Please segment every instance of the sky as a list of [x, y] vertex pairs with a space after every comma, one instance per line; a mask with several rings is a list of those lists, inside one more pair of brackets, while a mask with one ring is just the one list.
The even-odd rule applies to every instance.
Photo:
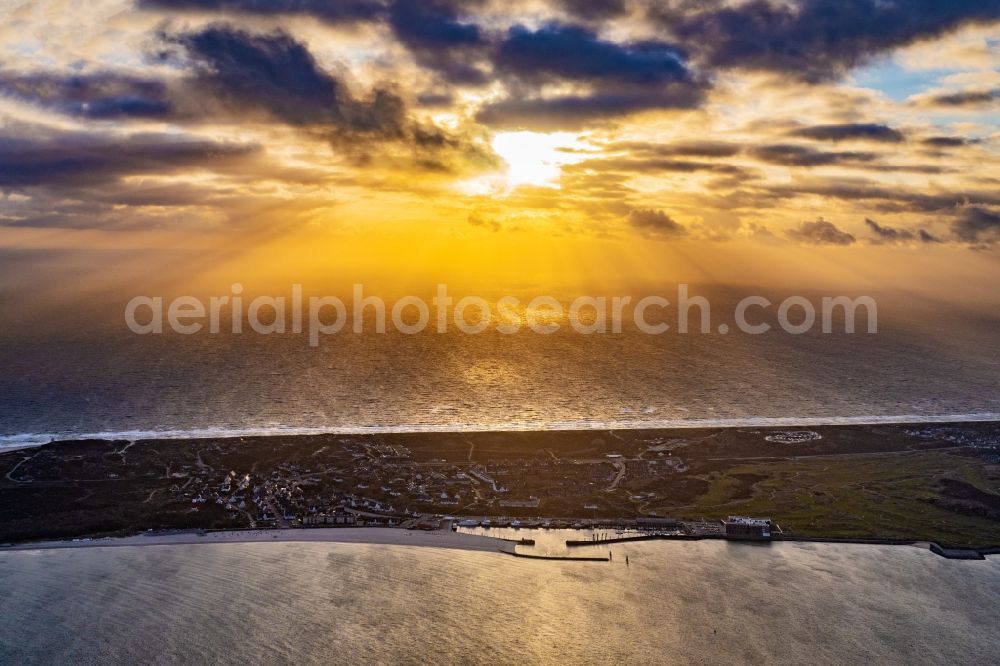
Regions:
[[445, 282], [469, 286], [612, 289], [670, 281], [898, 290], [934, 298], [995, 300], [1000, 242], [1000, 0], [554, 0], [343, 0], [37, 0], [0, 2], [0, 258], [0, 284], [6, 291], [221, 290], [236, 281], [262, 291], [301, 281], [316, 288], [358, 282], [409, 289]]

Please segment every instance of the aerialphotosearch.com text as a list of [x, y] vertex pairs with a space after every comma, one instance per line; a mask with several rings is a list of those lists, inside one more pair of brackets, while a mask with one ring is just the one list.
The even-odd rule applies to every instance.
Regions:
[[285, 334], [308, 335], [309, 346], [319, 346], [322, 337], [345, 333], [385, 333], [391, 329], [409, 335], [431, 332], [476, 335], [492, 329], [507, 336], [527, 331], [546, 336], [567, 329], [583, 335], [620, 334], [625, 326], [650, 335], [673, 333], [725, 334], [736, 331], [753, 336], [779, 330], [796, 336], [813, 331], [854, 333], [860, 321], [869, 335], [878, 331], [877, 304], [872, 297], [825, 296], [815, 299], [794, 295], [777, 302], [760, 295], [747, 296], [733, 306], [728, 323], [713, 323], [711, 302], [704, 296], [691, 294], [688, 284], [679, 284], [674, 299], [662, 295], [632, 296], [579, 296], [568, 302], [545, 294], [526, 299], [508, 295], [492, 301], [478, 296], [453, 297], [446, 284], [439, 284], [431, 300], [408, 295], [388, 302], [355, 283], [350, 299], [333, 296], [304, 296], [302, 285], [292, 285], [289, 295], [244, 297], [242, 284], [232, 284], [228, 294], [205, 298], [181, 296], [168, 300], [159, 296], [137, 296], [127, 303], [124, 314], [127, 328], [139, 335], [163, 334], [167, 329], [178, 334]]

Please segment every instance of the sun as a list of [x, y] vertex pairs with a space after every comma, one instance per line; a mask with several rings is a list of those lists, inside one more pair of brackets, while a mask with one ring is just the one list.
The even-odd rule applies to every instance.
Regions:
[[492, 147], [506, 164], [505, 184], [508, 191], [522, 185], [557, 187], [562, 166], [581, 160], [585, 156], [580, 151], [585, 148], [577, 135], [566, 132], [545, 133], [526, 131], [499, 132], [493, 138]]

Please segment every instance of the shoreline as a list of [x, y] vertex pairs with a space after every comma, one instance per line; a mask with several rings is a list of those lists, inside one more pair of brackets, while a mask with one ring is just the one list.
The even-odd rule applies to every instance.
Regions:
[[341, 543], [375, 545], [393, 545], [427, 547], [472, 551], [501, 552], [508, 541], [492, 537], [463, 534], [449, 530], [426, 531], [373, 527], [345, 527], [339, 528], [278, 529], [195, 531], [141, 534], [124, 537], [77, 538], [70, 540], [26, 542], [0, 545], [0, 552], [109, 547], [138, 547], [184, 545], [267, 543]]
[[426, 547], [477, 552], [494, 552], [525, 559], [606, 562], [610, 559], [602, 556], [577, 556], [570, 554], [575, 550], [635, 542], [660, 541], [716, 541], [753, 546], [768, 546], [775, 543], [815, 543], [832, 545], [903, 546], [925, 550], [947, 560], [980, 561], [1000, 554], [1000, 548], [945, 548], [936, 543], [923, 540], [864, 538], [783, 537], [761, 540], [728, 539], [720, 536], [672, 535], [653, 534], [593, 541], [566, 540], [567, 555], [550, 555], [516, 551], [516, 546], [527, 544], [513, 540], [446, 530], [427, 531], [379, 527], [342, 527], [338, 528], [301, 528], [203, 531], [185, 531], [165, 533], [145, 533], [124, 537], [79, 538], [68, 540], [0, 544], [0, 553], [65, 549], [270, 543], [333, 543], [361, 545]]
[[24, 433], [0, 435], [0, 454], [62, 442], [74, 442], [96, 440], [113, 441], [188, 440], [357, 435], [402, 434], [433, 434], [450, 435], [470, 433], [571, 432], [656, 430], [691, 430], [704, 428], [791, 427], [944, 424], [967, 424], [1000, 422], [1000, 413], [978, 413], [931, 415], [908, 414], [884, 416], [772, 417], [740, 417], [713, 419], [629, 420], [598, 422], [584, 421], [495, 425], [456, 424], [340, 427], [209, 428], [185, 430], [144, 430], [83, 433]]

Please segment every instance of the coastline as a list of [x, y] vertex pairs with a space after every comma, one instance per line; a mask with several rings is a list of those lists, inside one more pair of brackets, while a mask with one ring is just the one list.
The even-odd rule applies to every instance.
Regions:
[[293, 437], [327, 435], [429, 434], [451, 435], [475, 433], [571, 432], [656, 430], [692, 430], [706, 428], [861, 426], [881, 425], [968, 424], [1000, 422], [1000, 413], [975, 413], [931, 415], [912, 414], [810, 417], [741, 417], [710, 419], [687, 419], [598, 421], [548, 422], [504, 424], [416, 424], [392, 426], [360, 426], [239, 428], [213, 427], [183, 430], [139, 430], [80, 433], [24, 433], [0, 435], [0, 453], [39, 447], [51, 443], [95, 440], [120, 441], [231, 439], [266, 437]]
[[463, 534], [449, 530], [425, 531], [371, 527], [341, 528], [229, 530], [211, 531], [184, 531], [165, 533], [146, 533], [125, 537], [82, 538], [56, 541], [40, 541], [0, 545], [0, 552], [103, 547], [136, 547], [182, 545], [265, 543], [346, 543], [353, 544], [431, 547], [458, 550], [500, 552], [508, 542], [502, 539], [484, 536]]
[[889, 539], [850, 539], [811, 537], [782, 537], [760, 541], [743, 541], [714, 536], [652, 535], [608, 539], [597, 542], [566, 540], [567, 554], [554, 555], [515, 551], [519, 541], [447, 530], [422, 531], [396, 528], [356, 527], [352, 528], [333, 528], [189, 531], [145, 533], [124, 537], [79, 538], [70, 540], [40, 541], [0, 545], [0, 553], [47, 550], [192, 545], [229, 545], [263, 543], [333, 543], [361, 545], [426, 547], [453, 550], [500, 553], [520, 558], [551, 561], [609, 562], [609, 557], [571, 554], [576, 549], [604, 548], [617, 544], [652, 541], [718, 541], [753, 546], [769, 545], [777, 543], [816, 543], [832, 545], [895, 546], [912, 547], [927, 551], [948, 560], [985, 560], [990, 556], [1000, 555], [1000, 548], [974, 549], [948, 549], [929, 541]]

